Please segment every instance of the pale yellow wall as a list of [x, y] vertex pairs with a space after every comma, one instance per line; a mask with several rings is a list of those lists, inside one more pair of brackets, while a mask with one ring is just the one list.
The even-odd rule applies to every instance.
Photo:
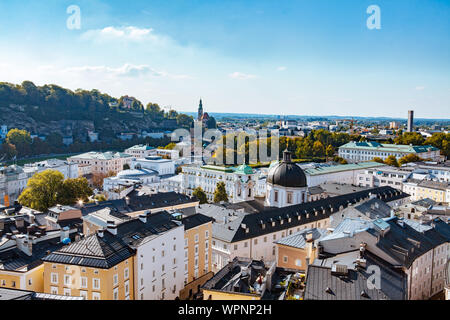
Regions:
[[[307, 268], [307, 264], [306, 259], [308, 256], [307, 250], [298, 248], [295, 248], [278, 244], [277, 245], [277, 250], [278, 254], [277, 267], [292, 269], [305, 271]], [[315, 253], [316, 249], [312, 249], [312, 253], [309, 258], [310, 258], [310, 264], [314, 261]], [[301, 260], [301, 266], [296, 266], [296, 262], [297, 258]], [[287, 261], [286, 263], [284, 257], [287, 257]]]
[[[100, 300], [113, 300], [113, 290], [117, 287], [119, 292], [118, 299], [123, 301], [125, 298], [125, 281], [128, 280], [129, 286], [129, 299], [134, 300], [134, 283], [133, 276], [134, 270], [132, 256], [130, 258], [118, 264], [110, 269], [98, 269], [73, 265], [57, 264], [49, 262], [44, 262], [44, 293], [52, 293], [51, 287], [58, 287], [58, 295], [64, 295], [64, 288], [71, 288], [71, 296], [80, 296], [80, 291], [87, 291], [87, 299], [92, 301], [92, 293], [96, 292], [100, 293]], [[72, 275], [72, 285], [64, 285], [64, 275]], [[58, 273], [58, 284], [51, 284], [51, 273]], [[93, 281], [94, 277], [100, 279], [100, 289], [93, 289]], [[87, 277], [87, 288], [81, 288], [81, 277]], [[118, 276], [118, 285], [114, 285], [113, 278], [116, 273]], [[127, 279], [124, 278], [124, 271], [128, 266], [129, 274]]]
[[[185, 231], [185, 237], [188, 241], [188, 245], [186, 249], [188, 250], [188, 283], [194, 280], [195, 272], [195, 245], [198, 245], [198, 278], [202, 277], [202, 276], [211, 271], [211, 259], [212, 251], [211, 247], [212, 239], [212, 223], [211, 222], [199, 226]], [[206, 265], [205, 260], [206, 247], [205, 243], [207, 240], [209, 244], [208, 247], [208, 260]], [[198, 234], [198, 243], [195, 242], [195, 235]], [[207, 239], [205, 236], [207, 229], [209, 234]], [[205, 273], [205, 268], [207, 265], [207, 270]]]
[[[44, 265], [42, 264], [35, 268], [26, 272], [0, 270], [0, 287], [17, 289], [28, 290], [38, 292], [43, 292], [44, 288], [44, 281], [43, 277], [44, 271]], [[13, 287], [13, 280], [16, 283]], [[30, 285], [29, 280], [32, 280]], [[5, 283], [3, 286], [3, 281]]]

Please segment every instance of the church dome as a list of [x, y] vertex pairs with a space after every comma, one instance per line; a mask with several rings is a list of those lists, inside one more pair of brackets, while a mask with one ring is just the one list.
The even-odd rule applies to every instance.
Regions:
[[307, 187], [307, 181], [306, 176], [302, 169], [291, 160], [291, 153], [287, 151], [284, 151], [283, 156], [283, 160], [274, 165], [272, 165], [270, 169], [268, 174], [267, 183], [284, 187], [296, 188], [300, 188]]

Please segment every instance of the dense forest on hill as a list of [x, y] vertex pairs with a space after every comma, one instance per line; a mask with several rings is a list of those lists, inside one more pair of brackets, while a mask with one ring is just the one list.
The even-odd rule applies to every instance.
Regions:
[[159, 122], [165, 119], [176, 119], [178, 124], [184, 126], [189, 126], [193, 118], [183, 114], [179, 114], [173, 110], [166, 112], [156, 103], [149, 103], [145, 106], [137, 99], [133, 97], [123, 96], [119, 98], [114, 98], [95, 89], [89, 91], [81, 89], [73, 91], [53, 84], [37, 86], [31, 81], [25, 81], [19, 85], [8, 83], [0, 82], [0, 107], [8, 107], [12, 105], [23, 107], [25, 113], [37, 121], [80, 120], [90, 120], [96, 122], [104, 121], [104, 118], [121, 120], [132, 119], [138, 117], [148, 118], [155, 122]]

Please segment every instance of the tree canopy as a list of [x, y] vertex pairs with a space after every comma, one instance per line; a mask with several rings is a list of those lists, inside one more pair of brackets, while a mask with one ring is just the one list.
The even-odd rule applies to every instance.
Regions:
[[84, 178], [68, 179], [64, 181], [64, 175], [58, 171], [52, 170], [46, 170], [44, 171], [33, 175], [29, 180], [26, 188], [19, 197], [18, 201], [23, 205], [39, 211], [45, 211], [49, 208], [58, 204], [70, 205], [75, 203], [79, 200], [87, 201], [92, 194], [92, 190], [89, 188], [88, 181]]
[[199, 200], [200, 204], [204, 204], [208, 202], [206, 194], [201, 187], [196, 187], [193, 192], [193, 196], [197, 198]]
[[225, 183], [221, 181], [217, 185], [214, 194], [214, 202], [217, 203], [222, 201], [227, 202], [228, 202], [228, 196], [226, 190]]

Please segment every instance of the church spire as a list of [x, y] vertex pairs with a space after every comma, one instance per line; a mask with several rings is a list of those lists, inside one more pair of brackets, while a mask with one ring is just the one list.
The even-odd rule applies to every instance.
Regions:
[[200, 100], [198, 110], [198, 120], [201, 120], [203, 115], [203, 109], [202, 100], [200, 97]]

